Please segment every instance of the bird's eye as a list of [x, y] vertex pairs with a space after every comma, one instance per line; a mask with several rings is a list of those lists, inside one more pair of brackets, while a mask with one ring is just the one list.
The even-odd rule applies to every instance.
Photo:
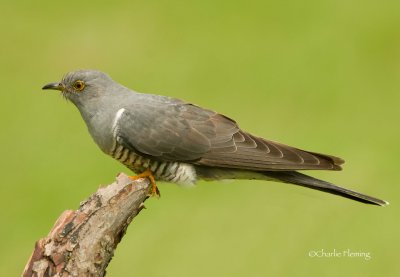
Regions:
[[77, 80], [73, 85], [73, 88], [78, 91], [82, 91], [85, 87], [85, 83], [81, 80]]

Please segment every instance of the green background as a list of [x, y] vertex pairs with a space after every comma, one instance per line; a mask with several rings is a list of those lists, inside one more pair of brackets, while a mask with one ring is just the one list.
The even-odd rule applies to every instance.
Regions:
[[[138, 91], [174, 96], [220, 112], [237, 120], [242, 128], [255, 134], [301, 148], [341, 156], [347, 161], [343, 172], [316, 172], [312, 175], [391, 201], [391, 205], [384, 208], [362, 204], [338, 197], [289, 185], [261, 181], [201, 182], [193, 189], [183, 189], [171, 184], [159, 184], [162, 198], [146, 201], [147, 208], [131, 224], [108, 269], [109, 276], [400, 276], [399, 253], [399, 185], [400, 23], [400, 1], [316, 1], [166, 1], [63, 1], [26, 1], [2, 2], [0, 12], [0, 81], [1, 129], [0, 276], [16, 276], [21, 273], [36, 240], [45, 236], [62, 211], [77, 208], [79, 203], [103, 184], [112, 182], [117, 173], [129, 171], [99, 151], [92, 141], [76, 108], [55, 92], [41, 91], [43, 84], [59, 80], [68, 71], [83, 68], [95, 68], [106, 72], [119, 82]], [[361, 258], [311, 258], [308, 251], [335, 251], [369, 252], [372, 258], [367, 261]]]

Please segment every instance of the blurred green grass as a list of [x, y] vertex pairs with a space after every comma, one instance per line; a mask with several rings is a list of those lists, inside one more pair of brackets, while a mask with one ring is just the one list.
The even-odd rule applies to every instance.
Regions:
[[[0, 230], [0, 276], [14, 276], [21, 273], [36, 240], [45, 235], [63, 210], [73, 209], [101, 184], [110, 183], [118, 172], [127, 170], [100, 152], [91, 140], [77, 110], [57, 94], [39, 90], [45, 83], [58, 80], [68, 71], [80, 68], [95, 68], [109, 73], [115, 80], [137, 90], [177, 97], [221, 112], [237, 120], [243, 128], [256, 134], [302, 148], [341, 156], [347, 160], [343, 173], [318, 172], [314, 175], [390, 201], [388, 208], [371, 207], [321, 193], [281, 184], [248, 181], [200, 183], [197, 188], [188, 190], [168, 184], [160, 184], [163, 198], [149, 200], [145, 211], [132, 223], [108, 270], [108, 276], [280, 276], [337, 275], [396, 276], [400, 274], [396, 246], [400, 244], [398, 215], [399, 185], [398, 161], [400, 84], [400, 2], [391, 0], [380, 3], [373, 1], [164, 1], [155, 1], [83, 2], [25, 1], [2, 3], [0, 14], [0, 33], [1, 127], [2, 158], [0, 164], [2, 175], [0, 211], [3, 221]], [[370, 252], [373, 258], [368, 261], [358, 258], [309, 258], [308, 251], [322, 249]]]

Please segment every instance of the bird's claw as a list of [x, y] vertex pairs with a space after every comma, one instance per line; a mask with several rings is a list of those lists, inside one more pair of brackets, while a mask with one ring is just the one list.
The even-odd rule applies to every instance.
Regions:
[[137, 180], [141, 178], [148, 178], [150, 181], [151, 187], [151, 191], [150, 196], [154, 196], [159, 198], [161, 196], [160, 193], [160, 192], [156, 184], [156, 182], [153, 173], [150, 171], [152, 170], [147, 169], [147, 170], [137, 175], [128, 177], [132, 180]]

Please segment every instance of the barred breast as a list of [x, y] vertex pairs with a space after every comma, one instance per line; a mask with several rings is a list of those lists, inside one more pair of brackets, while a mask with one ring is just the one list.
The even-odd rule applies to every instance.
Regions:
[[131, 170], [138, 174], [148, 169], [151, 170], [156, 180], [163, 181], [172, 182], [180, 185], [187, 186], [193, 186], [197, 179], [195, 167], [187, 163], [177, 162], [169, 162], [152, 160], [152, 159], [144, 157], [130, 150], [115, 142], [113, 147], [109, 154], [111, 156], [126, 166]]

